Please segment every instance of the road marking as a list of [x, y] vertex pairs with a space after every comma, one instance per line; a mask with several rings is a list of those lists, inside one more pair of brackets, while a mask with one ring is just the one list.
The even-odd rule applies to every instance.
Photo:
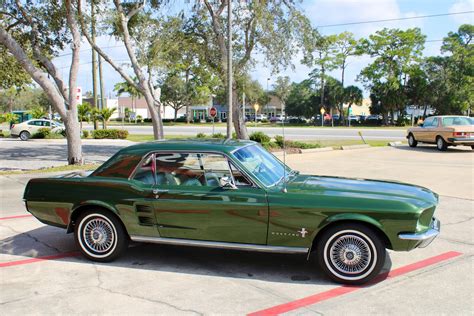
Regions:
[[27, 214], [25, 215], [21, 215], [11, 216], [5, 217], [1, 217], [0, 220], [7, 220], [14, 219], [23, 218], [32, 217], [32, 215], [31, 214]]
[[311, 305], [353, 292], [367, 287], [380, 282], [386, 279], [394, 278], [410, 272], [424, 268], [449, 259], [462, 255], [462, 253], [451, 251], [437, 256], [431, 257], [393, 270], [388, 273], [380, 275], [368, 284], [364, 286], [340, 286], [336, 288], [300, 299], [251, 313], [247, 316], [262, 316], [277, 315], [295, 310], [306, 306]]
[[74, 252], [60, 253], [55, 255], [51, 255], [33, 258], [20, 260], [13, 261], [0, 263], [0, 268], [13, 266], [22, 265], [33, 263], [50, 260], [59, 259], [69, 257], [73, 257], [78, 256], [81, 254], [80, 253], [76, 251]]

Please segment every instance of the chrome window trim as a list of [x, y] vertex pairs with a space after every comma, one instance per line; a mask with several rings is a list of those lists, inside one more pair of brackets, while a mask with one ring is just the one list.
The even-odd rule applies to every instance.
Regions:
[[[224, 152], [214, 151], [190, 150], [154, 150], [144, 154], [142, 158], [139, 162], [135, 167], [133, 171], [128, 178], [129, 181], [134, 180], [138, 168], [149, 155], [153, 155], [161, 153], [187, 153], [202, 154], [206, 153], [215, 154], [221, 155], [227, 158], [229, 162], [232, 162], [235, 167], [252, 183], [252, 187], [259, 188], [257, 189], [262, 189], [266, 188], [264, 185], [257, 182], [254, 178], [250, 176], [248, 172], [238, 165], [234, 159], [232, 159], [233, 157]], [[249, 145], [254, 145], [253, 143]], [[245, 147], [244, 146], [238, 149]], [[156, 186], [156, 180], [155, 183]]]

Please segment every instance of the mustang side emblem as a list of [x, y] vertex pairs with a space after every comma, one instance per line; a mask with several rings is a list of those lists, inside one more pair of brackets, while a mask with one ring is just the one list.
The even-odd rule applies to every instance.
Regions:
[[300, 233], [302, 238], [305, 238], [305, 235], [309, 232], [304, 228], [303, 228], [299, 231], [297, 232]]

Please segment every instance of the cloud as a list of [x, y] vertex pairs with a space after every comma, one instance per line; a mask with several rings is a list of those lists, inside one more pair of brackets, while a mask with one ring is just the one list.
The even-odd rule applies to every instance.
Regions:
[[[449, 9], [449, 13], [461, 12], [470, 11], [474, 10], [474, 0], [457, 0]], [[473, 14], [471, 13], [472, 14], [468, 14], [454, 15], [450, 17], [456, 22], [460, 24], [470, 23], [471, 25], [473, 22]]]

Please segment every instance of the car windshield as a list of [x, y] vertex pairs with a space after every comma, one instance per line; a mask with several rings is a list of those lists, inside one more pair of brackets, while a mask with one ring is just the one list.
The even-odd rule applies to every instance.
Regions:
[[[244, 147], [234, 152], [234, 156], [242, 163], [246, 170], [252, 174], [266, 186], [269, 187], [275, 185], [282, 180], [285, 174], [284, 164], [271, 154], [260, 146], [258, 145], [254, 145], [250, 146]], [[286, 172], [289, 176], [292, 172], [287, 166]]]
[[473, 125], [473, 124], [472, 120], [468, 117], [446, 117], [444, 118], [443, 119], [443, 125], [446, 126], [469, 125]]

